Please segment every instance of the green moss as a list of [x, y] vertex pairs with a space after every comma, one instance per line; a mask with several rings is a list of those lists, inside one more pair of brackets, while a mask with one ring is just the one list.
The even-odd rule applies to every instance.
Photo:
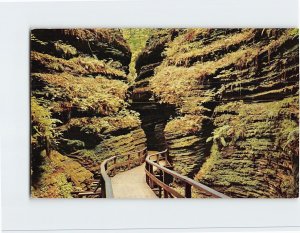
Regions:
[[292, 176], [283, 176], [280, 186], [280, 188], [281, 192], [285, 194], [288, 197], [294, 197], [295, 193], [295, 186], [296, 186], [295, 182], [295, 178]]
[[77, 49], [72, 46], [64, 43], [60, 41], [56, 42], [54, 44], [55, 49], [60, 53], [62, 53], [64, 57], [74, 56], [77, 55]]
[[72, 198], [71, 192], [75, 189], [83, 190], [86, 189], [88, 184], [93, 177], [93, 174], [84, 168], [77, 162], [67, 157], [62, 155], [56, 151], [51, 151], [50, 157], [46, 157], [45, 153], [43, 151], [42, 156], [45, 158], [42, 166], [41, 167], [43, 172], [39, 183], [32, 187], [32, 197], [36, 197], [41, 198], [43, 197], [48, 198]]
[[146, 42], [149, 37], [149, 36], [154, 29], [144, 28], [145, 29], [137, 28], [130, 28], [126, 29], [122, 29], [124, 37], [127, 41], [130, 47], [132, 53], [131, 62], [129, 66], [130, 68], [129, 67], [130, 74], [128, 78], [132, 83], [136, 77], [136, 73], [135, 66], [136, 60], [139, 54], [145, 46]]
[[220, 154], [219, 153], [218, 147], [216, 143], [214, 143], [211, 148], [210, 155], [206, 160], [202, 166], [199, 172], [196, 174], [195, 179], [199, 181], [201, 181], [202, 177], [206, 175], [207, 174], [209, 174], [217, 162], [219, 158]]
[[[215, 129], [212, 137], [220, 138], [222, 137], [226, 140], [227, 145], [220, 146], [220, 142], [215, 139], [208, 159], [195, 177], [206, 184], [217, 188], [230, 195], [240, 197], [290, 197], [295, 195], [295, 166], [292, 157], [298, 154], [298, 121], [294, 119], [297, 116], [294, 110], [298, 104], [298, 99], [294, 97], [290, 97], [277, 102], [263, 103], [230, 103], [216, 108]], [[279, 181], [279, 176], [282, 181]]]
[[95, 147], [94, 149], [77, 151], [78, 155], [83, 158], [87, 158], [99, 164], [104, 160], [112, 156], [119, 155], [125, 155], [142, 149], [145, 147], [146, 139], [145, 135], [142, 129], [138, 129], [132, 131], [129, 133], [117, 136], [112, 136], [108, 137]]
[[170, 149], [189, 148], [188, 147], [195, 145], [199, 143], [199, 138], [195, 136], [187, 136], [189, 137], [179, 138], [181, 139], [172, 140], [172, 144], [170, 145], [169, 146]]
[[[168, 55], [167, 62], [170, 64], [183, 65], [187, 66], [193, 58], [197, 57], [201, 61], [201, 57], [208, 56], [208, 54], [212, 54], [217, 51], [225, 49], [231, 46], [235, 46], [241, 43], [252, 39], [255, 35], [255, 30], [251, 29], [246, 29], [239, 33], [229, 35], [223, 39], [213, 41], [212, 43], [203, 45], [201, 40], [193, 43], [192, 43], [183, 44], [187, 42], [179, 37], [172, 43], [170, 48], [168, 48], [166, 54]], [[192, 32], [200, 29], [190, 29], [190, 31], [186, 34], [181, 35], [181, 37], [187, 37], [187, 34], [197, 33], [199, 37], [199, 32]], [[208, 29], [201, 29], [202, 30], [200, 33], [206, 34]]]
[[202, 121], [205, 117], [193, 115], [185, 115], [187, 116], [177, 118], [170, 121], [167, 124], [164, 131], [167, 133], [165, 134], [178, 134], [187, 135], [193, 133], [191, 134], [198, 132], [201, 128], [201, 123]]
[[295, 36], [299, 36], [299, 28], [292, 28], [294, 29], [290, 29], [289, 33], [291, 34], [289, 35]]
[[57, 175], [56, 178], [57, 185], [59, 186], [59, 195], [63, 198], [70, 198], [72, 197], [71, 193], [73, 190], [72, 184], [68, 182], [67, 181], [66, 177], [65, 175], [61, 173], [62, 174]]
[[83, 142], [79, 140], [67, 140], [67, 145], [73, 147], [79, 148], [83, 148], [85, 146], [84, 142]]
[[47, 99], [51, 98], [48, 102], [53, 111], [58, 112], [65, 111], [73, 107], [78, 109], [83, 112], [93, 112], [99, 114], [107, 115], [114, 114], [126, 106], [124, 99], [125, 99], [126, 91], [128, 86], [123, 82], [116, 80], [109, 80], [102, 77], [98, 77], [94, 79], [85, 77], [77, 78], [72, 75], [66, 73], [58, 74], [43, 74], [40, 73], [32, 75], [32, 80], [35, 82], [43, 82], [48, 85], [42, 90], [44, 95]]
[[82, 57], [82, 56], [71, 58], [73, 59], [66, 60], [62, 58], [58, 58], [48, 54], [38, 53], [40, 52], [31, 51], [31, 62], [35, 62], [39, 63], [39, 66], [43, 66], [44, 70], [51, 70], [55, 72], [68, 72], [72, 74], [81, 75], [101, 75], [109, 77], [115, 77], [121, 79], [126, 80], [126, 75], [124, 71], [115, 68], [110, 65], [110, 63], [90, 57]]

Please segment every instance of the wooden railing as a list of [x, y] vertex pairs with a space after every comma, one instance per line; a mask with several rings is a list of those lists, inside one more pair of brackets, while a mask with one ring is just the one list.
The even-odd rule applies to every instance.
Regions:
[[[157, 193], [160, 198], [164, 197], [165, 198], [192, 198], [192, 188], [198, 189], [198, 190], [207, 194], [211, 197], [220, 198], [229, 198], [229, 197], [215, 190], [210, 188], [207, 186], [197, 182], [170, 169], [171, 167], [168, 161], [168, 149], [164, 150], [164, 151], [149, 155], [146, 158], [146, 165], [145, 169], [146, 175], [146, 181], [151, 189], [157, 191]], [[179, 182], [177, 183], [183, 184], [184, 190], [184, 196], [169, 185], [175, 180]]]
[[[172, 167], [169, 162], [168, 157], [168, 150], [166, 150], [153, 154], [148, 155], [147, 148], [141, 150], [130, 154], [113, 156], [103, 161], [101, 165], [101, 177], [98, 185], [95, 191], [101, 186], [101, 198], [113, 198], [114, 196], [110, 177], [114, 176], [119, 172], [129, 170], [134, 167], [143, 164], [145, 161], [146, 182], [153, 191], [157, 191], [157, 195], [161, 198], [192, 198], [192, 188], [199, 190], [207, 194], [211, 197], [220, 198], [229, 198], [229, 197], [219, 192], [193, 180], [185, 176], [179, 174], [171, 169]], [[183, 184], [184, 190], [184, 195], [175, 190], [171, 185], [176, 180], [177, 183]]]
[[114, 198], [111, 181], [110, 177], [114, 176], [117, 172], [129, 170], [134, 167], [140, 165], [145, 162], [145, 161], [147, 154], [147, 148], [145, 148], [141, 150], [130, 154], [113, 156], [105, 160], [101, 163], [101, 175], [100, 182], [99, 186], [101, 186], [101, 197], [104, 198]]

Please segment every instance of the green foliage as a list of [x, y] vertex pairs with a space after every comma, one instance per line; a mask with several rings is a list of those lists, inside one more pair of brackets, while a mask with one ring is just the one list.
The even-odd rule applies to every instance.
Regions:
[[299, 127], [298, 123], [289, 119], [284, 119], [281, 123], [280, 125], [282, 130], [278, 131], [276, 143], [276, 145], [282, 149], [283, 151], [292, 156], [299, 154], [299, 146], [298, 148], [299, 140]]
[[100, 76], [95, 78], [90, 78], [84, 77], [78, 78], [66, 73], [58, 74], [43, 74], [39, 73], [31, 76], [34, 81], [45, 82], [47, 85], [42, 92], [45, 98], [51, 98], [51, 106], [54, 112], [61, 112], [67, 110], [67, 108], [76, 107], [82, 111], [91, 112], [103, 115], [112, 115], [116, 113], [126, 106], [126, 104], [124, 100], [128, 86], [124, 82], [117, 80], [110, 80]]
[[290, 34], [291, 35], [295, 37], [298, 37], [299, 35], [299, 28], [294, 28], [289, 30], [291, 31], [289, 32]]
[[[297, 157], [299, 153], [299, 136], [298, 123], [299, 115], [298, 97], [287, 97], [297, 89], [298, 83], [283, 86], [294, 81], [294, 77], [289, 80], [286, 76], [297, 76], [298, 67], [285, 67], [298, 61], [294, 54], [289, 54], [284, 46], [294, 42], [298, 34], [298, 29], [237, 29], [225, 31], [221, 29], [127, 29], [121, 30], [76, 29], [63, 31], [64, 38], [74, 39], [83, 46], [92, 43], [107, 46], [114, 58], [125, 54], [129, 58], [128, 43], [132, 52], [129, 80], [133, 82], [136, 76], [136, 71], [150, 62], [162, 62], [155, 70], [153, 77], [148, 77], [145, 83], [133, 91], [137, 94], [153, 92], [160, 103], [166, 103], [177, 107], [177, 117], [168, 121], [164, 131], [169, 144], [174, 168], [186, 173], [198, 166], [202, 165], [196, 179], [227, 194], [238, 197], [294, 197], [297, 184]], [[54, 141], [60, 130], [71, 139], [64, 140], [68, 147], [74, 147], [75, 152], [85, 165], [97, 167], [105, 158], [118, 154], [125, 154], [145, 145], [145, 137], [138, 114], [127, 109], [127, 83], [115, 79], [127, 81], [125, 61], [99, 60], [94, 54], [84, 55], [74, 47], [59, 40], [54, 43], [56, 51], [64, 54], [63, 58], [72, 58], [68, 60], [51, 56], [42, 52], [31, 52], [32, 66], [39, 72], [32, 75], [33, 83], [40, 85], [33, 92], [32, 107], [32, 115], [33, 128], [32, 143], [46, 148], [47, 141]], [[52, 157], [42, 166], [44, 170], [42, 182], [36, 193], [38, 197], [69, 197], [72, 186], [84, 188], [84, 184], [92, 175], [73, 161], [52, 153]], [[60, 116], [69, 115], [59, 130], [55, 126], [60, 123], [51, 117], [51, 112]], [[40, 41], [32, 35], [31, 40], [41, 48], [48, 46], [47, 42]], [[208, 115], [213, 125], [213, 132], [205, 125]], [[270, 97], [283, 100], [273, 101]]]
[[71, 193], [73, 190], [72, 184], [68, 182], [65, 175], [61, 173], [62, 174], [57, 175], [56, 180], [57, 178], [57, 184], [59, 188], [59, 195], [64, 198], [70, 198], [72, 197]]
[[42, 154], [44, 161], [41, 167], [43, 171], [42, 176], [39, 183], [34, 185], [31, 191], [32, 197], [43, 198], [72, 198], [71, 192], [75, 189], [82, 189], [86, 188], [86, 184], [91, 180], [93, 176], [91, 172], [82, 167], [79, 163], [67, 157], [62, 155], [56, 151], [51, 151], [50, 156], [45, 156], [45, 150]]
[[228, 136], [228, 134], [230, 127], [229, 125], [225, 125], [221, 127], [220, 127], [215, 130], [214, 129], [213, 136], [207, 138], [206, 142], [209, 142], [213, 140], [215, 142], [216, 142], [224, 147], [228, 145], [227, 144], [224, 138]]
[[[268, 148], [269, 144], [264, 143], [264, 139], [262, 137], [268, 137], [272, 134], [272, 130], [277, 126], [275, 122], [282, 118], [285, 120], [280, 121], [280, 128], [282, 128], [277, 135], [276, 144], [283, 146], [297, 141], [297, 135], [294, 133], [297, 128], [297, 123], [289, 119], [291, 114], [296, 115], [294, 112], [294, 106], [297, 106], [297, 102], [295, 102], [295, 98], [287, 98], [283, 100], [269, 103], [262, 103], [244, 104], [240, 101], [236, 102], [231, 102], [217, 107], [214, 112], [216, 116], [214, 121], [217, 126], [212, 136], [207, 139], [209, 141], [215, 140], [222, 137], [231, 144], [233, 144], [240, 140], [244, 140], [245, 138], [249, 137], [253, 148]], [[286, 144], [287, 140], [289, 133], [290, 135], [290, 142]], [[257, 137], [260, 136], [259, 140], [251, 139], [253, 137]], [[218, 144], [223, 144], [220, 140]]]
[[138, 117], [130, 112], [128, 111], [123, 111], [119, 114], [111, 117], [104, 117], [100, 118], [96, 117], [90, 118], [86, 117], [78, 118], [72, 118], [67, 125], [67, 128], [70, 129], [74, 127], [79, 127], [82, 132], [89, 134], [95, 134], [106, 135], [112, 133], [112, 132], [124, 129], [134, 129], [139, 127], [141, 123]]
[[190, 67], [178, 67], [174, 65], [169, 65], [165, 62], [156, 69], [154, 77], [151, 79], [150, 84], [152, 90], [156, 95], [160, 97], [161, 102], [165, 103], [174, 104], [178, 106], [181, 106], [186, 93], [190, 92], [195, 89], [195, 85], [201, 87], [204, 82], [206, 78], [212, 75], [218, 70], [223, 69], [231, 65], [238, 67], [244, 66], [251, 62], [258, 54], [258, 48], [250, 48], [246, 48], [243, 50], [239, 50], [225, 55], [217, 61], [209, 61], [202, 63], [196, 64]]
[[[214, 118], [215, 129], [212, 136], [207, 139], [207, 143], [213, 141], [213, 143], [210, 154], [206, 161], [196, 176], [197, 179], [211, 186], [222, 187], [222, 192], [235, 196], [248, 197], [291, 197], [295, 196], [296, 188], [297, 160], [299, 154], [298, 113], [298, 97], [289, 97], [279, 101], [256, 103], [230, 102], [219, 106], [215, 109]], [[276, 187], [276, 190], [268, 188], [271, 186]], [[220, 140], [223, 138], [226, 144]]]
[[195, 133], [199, 132], [200, 129], [201, 131], [201, 124], [203, 119], [205, 119], [201, 116], [191, 115], [186, 115], [183, 117], [179, 117], [172, 120], [168, 122], [166, 126], [164, 131], [168, 134], [169, 133], [175, 134], [179, 134], [186, 135]]
[[130, 73], [128, 79], [131, 82], [135, 80], [136, 76], [136, 72], [135, 67], [136, 60], [139, 54], [145, 46], [147, 40], [153, 29], [143, 28], [130, 28], [126, 29], [122, 29], [124, 37], [127, 41], [129, 45], [132, 55], [131, 59], [130, 68], [129, 67]]
[[293, 198], [295, 195], [295, 187], [297, 187], [296, 181], [293, 176], [283, 176], [283, 178], [281, 182], [280, 187], [281, 192], [287, 196], [288, 197], [289, 197]]
[[[62, 73], [63, 72], [68, 72], [72, 74], [81, 75], [102, 75], [108, 77], [112, 77], [125, 80], [127, 79], [125, 72], [114, 67], [111, 62], [106, 62], [103, 60], [99, 60], [95, 58], [91, 57], [85, 57], [81, 56], [72, 58], [68, 60], [62, 58], [58, 58], [50, 55], [41, 53], [35, 51], [31, 51], [31, 62], [36, 62], [46, 70], [50, 70], [56, 72]], [[67, 52], [72, 53], [66, 49], [72, 50], [69, 48], [64, 48]]]
[[[108, 137], [93, 149], [89, 150], [81, 150], [76, 152], [81, 158], [90, 159], [98, 164], [102, 162], [105, 159], [117, 155], [121, 155], [132, 154], [133, 151], [136, 151], [144, 148], [146, 140], [144, 131], [141, 129], [137, 129], [131, 131], [126, 134], [116, 136]], [[97, 167], [97, 173], [99, 168]]]
[[54, 43], [54, 46], [56, 50], [64, 55], [64, 58], [70, 57], [76, 55], [77, 55], [77, 49], [72, 46], [64, 43], [60, 41], [58, 41]]
[[[63, 29], [62, 31], [63, 37], [66, 36], [73, 40], [78, 40], [82, 42], [100, 42], [104, 44], [107, 44], [113, 47], [115, 47], [121, 50], [122, 51], [127, 51], [129, 50], [128, 45], [122, 34], [122, 31], [119, 29], [101, 28], [103, 29]], [[88, 46], [88, 44], [85, 45]]]
[[56, 166], [51, 160], [51, 157], [45, 157], [46, 152], [45, 154], [43, 151], [42, 155], [45, 159], [43, 165], [40, 167], [43, 171], [42, 176], [39, 183], [34, 186], [31, 191], [31, 196], [35, 198], [71, 198], [71, 191], [73, 191], [73, 188], [71, 183], [67, 181], [67, 177], [66, 176], [63, 172], [60, 167]]
[[[207, 39], [210, 43], [203, 44], [202, 40], [194, 42], [190, 45], [190, 40], [194, 41], [194, 33], [195, 29], [188, 29], [172, 42], [169, 43], [165, 53], [166, 57], [160, 66], [155, 69], [155, 76], [151, 78], [150, 85], [151, 89], [161, 102], [182, 106], [185, 102], [187, 94], [195, 90], [195, 87], [200, 90], [210, 83], [210, 78], [216, 76], [221, 79], [222, 76], [218, 77], [220, 72], [226, 72], [234, 77], [234, 71], [240, 71], [247, 67], [257, 67], [258, 58], [267, 54], [271, 55], [277, 48], [283, 45], [292, 38], [288, 30], [271, 30], [272, 34], [279, 34], [276, 36], [272, 36], [272, 40], [263, 40], [259, 43], [250, 43], [261, 31], [257, 29], [246, 29], [231, 35], [225, 35], [221, 38], [212, 40]], [[241, 80], [234, 80], [238, 82], [234, 84], [223, 85], [223, 88], [231, 88], [235, 85], [235, 89], [241, 89]], [[195, 32], [195, 37], [203, 38], [210, 30]], [[271, 94], [281, 93], [283, 90], [273, 90], [269, 93], [264, 93], [264, 95]], [[244, 81], [248, 78], [248, 75], [243, 75], [241, 79]], [[221, 98], [224, 91], [222, 88], [215, 94], [221, 93]], [[259, 98], [260, 92], [252, 98]], [[287, 89], [283, 91], [289, 91], [289, 89]], [[197, 102], [193, 105], [197, 106]], [[187, 37], [190, 39], [184, 39]]]
[[216, 40], [209, 44], [203, 44], [202, 40], [194, 42], [190, 42], [189, 40], [185, 40], [182, 38], [190, 38], [191, 36], [195, 37], [195, 35], [199, 36], [199, 35], [208, 33], [209, 29], [189, 29], [186, 33], [178, 37], [172, 42], [170, 43], [170, 47], [166, 49], [167, 61], [169, 65], [183, 65], [187, 66], [194, 57], [199, 57], [199, 61], [203, 57], [213, 53], [222, 50], [226, 50], [230, 46], [234, 46], [238, 45], [243, 42], [250, 40], [255, 36], [254, 29], [245, 29], [240, 33], [229, 35], [220, 40]]
[[[127, 42], [122, 35], [122, 30], [116, 29], [58, 29], [53, 31], [41, 30], [33, 31], [31, 39], [33, 44], [31, 53], [32, 111], [32, 139], [34, 154], [31, 161], [31, 170], [36, 178], [32, 184], [32, 195], [36, 197], [71, 197], [71, 190], [85, 190], [91, 181], [93, 174], [85, 169], [81, 165], [70, 158], [75, 158], [93, 173], [99, 173], [99, 166], [103, 159], [116, 153], [127, 153], [145, 146], [145, 135], [140, 126], [139, 113], [129, 110], [127, 101], [128, 77], [127, 72], [130, 53]], [[147, 30], [139, 30], [140, 35], [130, 39], [135, 57], [145, 44], [147, 39]], [[59, 142], [56, 148], [59, 152], [53, 150], [55, 142]], [[54, 116], [62, 120], [62, 122], [55, 120]], [[51, 152], [48, 148], [49, 143], [52, 148]], [[130, 67], [135, 68], [133, 62]], [[47, 153], [43, 152], [46, 147]], [[44, 41], [39, 41], [36, 37]], [[61, 152], [68, 156], [63, 156]]]
[[42, 147], [48, 150], [50, 149], [49, 146], [54, 146], [56, 142], [55, 140], [59, 135], [55, 128], [57, 123], [60, 123], [60, 121], [56, 119], [52, 119], [50, 111], [40, 103], [38, 101], [35, 97], [31, 97], [31, 117], [32, 129], [31, 142], [34, 147]]
[[196, 180], [201, 180], [204, 175], [209, 174], [214, 167], [217, 162], [218, 162], [220, 155], [220, 153], [218, 147], [216, 143], [214, 143], [211, 148], [210, 153], [210, 155], [206, 160], [202, 166], [200, 170], [195, 177]]

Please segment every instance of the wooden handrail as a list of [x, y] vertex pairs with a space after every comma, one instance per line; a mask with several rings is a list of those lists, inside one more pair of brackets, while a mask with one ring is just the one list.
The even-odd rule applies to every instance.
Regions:
[[109, 161], [112, 161], [110, 160], [116, 156], [112, 157], [103, 161], [101, 164], [101, 180], [100, 178], [101, 186], [101, 196], [104, 198], [112, 198], [114, 197], [113, 194], [112, 186], [110, 178], [107, 173], [106, 171], [107, 169], [107, 165]]
[[[229, 198], [229, 197], [205, 185], [195, 181], [189, 177], [181, 175], [176, 172], [165, 167], [160, 165], [159, 162], [160, 159], [163, 159], [167, 161], [168, 153], [168, 149], [164, 150], [164, 151], [149, 155], [146, 158], [146, 181], [150, 188], [154, 189], [154, 182], [159, 189], [159, 197], [162, 197], [162, 191], [164, 191], [164, 198], [170, 197], [183, 198], [191, 198], [191, 188], [193, 187], [199, 190], [201, 190], [213, 197], [220, 198]], [[180, 180], [185, 186], [185, 194], [184, 196], [178, 193], [176, 190], [169, 186], [174, 178]], [[156, 161], [150, 159], [156, 156]], [[157, 169], [156, 174], [154, 172], [154, 167]], [[167, 173], [169, 176], [168, 178]]]
[[[133, 164], [134, 167], [136, 164], [141, 165], [145, 161], [147, 154], [147, 148], [142, 148], [144, 149], [129, 154], [119, 155], [113, 156], [105, 160], [101, 163], [100, 171], [101, 175], [100, 181], [101, 191], [101, 197], [104, 198], [113, 198], [114, 196], [110, 177], [115, 175], [118, 168], [123, 167], [127, 170], [131, 169]], [[117, 162], [117, 159], [124, 159], [125, 157], [125, 161], [119, 162]], [[112, 160], [114, 164], [110, 165], [109, 164]], [[137, 158], [133, 157], [137, 154]]]
[[[209, 194], [210, 196], [218, 198], [229, 198], [229, 197], [203, 184], [199, 183], [188, 177], [181, 175], [174, 171], [168, 168], [170, 164], [168, 160], [168, 149], [163, 151], [148, 155], [147, 148], [129, 154], [113, 156], [105, 160], [101, 164], [101, 173], [100, 184], [96, 186], [99, 187], [101, 184], [101, 198], [113, 198], [114, 196], [110, 177], [116, 174], [117, 169], [124, 168], [124, 170], [128, 170], [132, 168], [132, 166], [140, 165], [145, 162], [146, 181], [150, 188], [154, 189], [158, 187], [158, 193], [159, 197], [162, 197], [162, 191], [164, 198], [191, 198], [192, 194], [192, 187], [205, 192]], [[179, 180], [184, 184], [185, 192], [184, 196], [169, 185], [175, 179]], [[160, 161], [165, 161], [165, 166], [160, 165]], [[122, 159], [123, 161], [118, 162], [117, 159]], [[137, 154], [137, 158], [133, 157]], [[111, 164], [109, 163], [114, 162]]]

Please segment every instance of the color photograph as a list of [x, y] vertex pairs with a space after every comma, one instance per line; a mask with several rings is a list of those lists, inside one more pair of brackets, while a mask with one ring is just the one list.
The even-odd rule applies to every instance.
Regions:
[[107, 198], [130, 199], [186, 198], [298, 198], [299, 194], [299, 30], [295, 28], [94, 28], [76, 28], [72, 29], [31, 29], [30, 37], [30, 198]]

